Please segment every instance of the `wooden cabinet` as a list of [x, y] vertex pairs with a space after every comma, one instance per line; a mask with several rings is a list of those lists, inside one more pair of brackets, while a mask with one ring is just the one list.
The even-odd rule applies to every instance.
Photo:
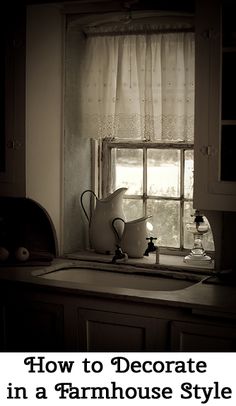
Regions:
[[196, 5], [196, 68], [195, 79], [196, 83], [195, 126], [195, 154], [194, 207], [202, 209], [229, 211], [236, 211], [236, 171], [234, 161], [236, 133], [236, 109], [234, 101], [236, 86], [235, 70], [236, 66], [236, 34], [233, 7], [233, 1], [217, 0], [203, 1], [205, 0], [197, 0]]
[[0, 350], [1, 352], [4, 348], [4, 308], [1, 303], [0, 306]]
[[29, 300], [24, 299], [23, 301], [18, 300], [17, 302], [13, 301], [4, 305], [3, 310], [2, 348], [6, 351], [62, 351], [64, 347], [64, 309], [62, 304], [48, 303], [43, 300], [39, 301]]
[[55, 351], [121, 352], [172, 351], [236, 351], [236, 317], [227, 319], [226, 314], [219, 316], [216, 312], [214, 316], [190, 312], [189, 309], [178, 309], [163, 305], [148, 304], [117, 299], [87, 295], [83, 295], [55, 290], [53, 288], [41, 287], [14, 282], [8, 283], [1, 281], [0, 296], [0, 351], [42, 351], [46, 352]]
[[3, 46], [2, 71], [3, 73], [2, 82], [1, 126], [0, 159], [0, 194], [12, 196], [25, 196], [25, 102], [25, 14], [24, 10], [20, 9], [13, 14], [6, 16], [6, 24], [4, 24]]
[[173, 322], [171, 326], [171, 351], [197, 351], [201, 352], [228, 351], [236, 351], [236, 327], [231, 327], [221, 324], [215, 325], [197, 323], [185, 322]]
[[157, 351], [164, 351], [167, 347], [167, 329], [168, 321], [128, 314], [100, 311], [88, 309], [84, 309], [78, 308], [78, 349], [82, 351]]
[[13, 286], [13, 289], [5, 288], [1, 293], [1, 321], [0, 336], [1, 350], [8, 351], [61, 351], [65, 348], [64, 331], [64, 305], [58, 298], [56, 301], [54, 295], [50, 296], [42, 292], [40, 293], [18, 288], [15, 290]]
[[110, 300], [96, 299], [91, 296], [87, 298], [65, 294], [56, 294], [51, 291], [47, 292], [42, 289], [35, 289], [13, 284], [8, 284], [1, 291], [0, 338], [0, 350], [5, 351], [121, 351], [164, 351], [168, 349], [167, 342], [168, 320], [145, 316], [137, 314], [139, 309], [143, 309], [143, 305], [120, 304], [116, 301]]

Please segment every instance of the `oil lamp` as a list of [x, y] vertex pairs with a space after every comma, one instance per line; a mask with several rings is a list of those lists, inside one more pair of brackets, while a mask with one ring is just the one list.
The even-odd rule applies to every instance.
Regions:
[[188, 255], [184, 258], [184, 262], [194, 265], [203, 265], [211, 263], [212, 261], [211, 257], [207, 255], [203, 247], [203, 237], [209, 230], [209, 226], [204, 219], [203, 215], [197, 210], [196, 210], [194, 214], [194, 218], [193, 222], [187, 224], [186, 226], [187, 230], [193, 234], [194, 242], [193, 248], [191, 250], [189, 255]]

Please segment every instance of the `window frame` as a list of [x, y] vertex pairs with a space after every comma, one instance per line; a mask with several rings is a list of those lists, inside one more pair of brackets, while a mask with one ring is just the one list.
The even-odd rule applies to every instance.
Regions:
[[[188, 198], [184, 196], [184, 151], [194, 150], [194, 143], [178, 142], [173, 142], [167, 143], [142, 140], [123, 140], [104, 138], [92, 144], [97, 144], [96, 149], [93, 145], [93, 151], [97, 150], [98, 161], [98, 169], [96, 174], [97, 184], [96, 190], [101, 198], [107, 196], [111, 191], [111, 171], [109, 170], [111, 166], [111, 152], [112, 148], [143, 149], [144, 152], [143, 157], [143, 182], [144, 192], [141, 198], [144, 204], [144, 215], [146, 214], [147, 202], [148, 199], [153, 199], [175, 201], [180, 201], [180, 248], [168, 247], [161, 246], [161, 252], [166, 254], [181, 255], [185, 255], [189, 252], [189, 248], [184, 248], [184, 223], [183, 219], [184, 207], [184, 202], [193, 202], [193, 198]], [[175, 149], [180, 150], [180, 197], [174, 197], [148, 196], [146, 192], [147, 190], [147, 150], [152, 148], [153, 149]], [[137, 199], [137, 195], [127, 195], [127, 198], [132, 199]]]

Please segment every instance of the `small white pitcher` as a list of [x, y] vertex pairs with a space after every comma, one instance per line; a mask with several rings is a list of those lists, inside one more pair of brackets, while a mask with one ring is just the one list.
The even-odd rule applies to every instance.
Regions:
[[[116, 235], [118, 244], [121, 247], [122, 251], [128, 254], [128, 257], [135, 258], [139, 258], [143, 257], [147, 244], [146, 238], [147, 236], [147, 220], [152, 216], [148, 216], [126, 222], [120, 217], [114, 218], [112, 222], [112, 226]], [[120, 235], [115, 225], [116, 221], [122, 221], [124, 224], [124, 230], [122, 235]]]

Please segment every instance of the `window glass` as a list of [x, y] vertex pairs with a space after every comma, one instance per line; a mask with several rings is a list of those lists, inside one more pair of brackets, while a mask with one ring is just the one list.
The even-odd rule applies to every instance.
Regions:
[[147, 154], [147, 194], [151, 196], [172, 197], [180, 197], [180, 151], [172, 149], [148, 149]]
[[193, 163], [193, 150], [186, 150], [188, 151], [184, 151], [184, 197], [188, 199], [192, 199], [193, 197], [193, 172], [194, 168]]
[[143, 215], [143, 201], [140, 199], [123, 199], [123, 208], [126, 218], [127, 221], [131, 221], [142, 217]]
[[180, 201], [175, 201], [161, 200], [149, 199], [147, 205], [148, 215], [152, 215], [149, 221], [153, 226], [152, 236], [157, 237], [157, 244], [161, 246], [167, 246], [175, 248], [180, 248]]
[[132, 195], [142, 195], [143, 191], [143, 153], [142, 149], [131, 149], [113, 148], [111, 151], [111, 157], [112, 179], [112, 183], [115, 189], [122, 187], [127, 187], [128, 189], [127, 194]]
[[193, 247], [193, 234], [188, 231], [186, 226], [187, 224], [188, 223], [193, 221], [193, 217], [192, 216], [194, 212], [192, 201], [189, 201], [184, 203], [184, 210], [183, 225], [184, 243], [184, 247], [190, 249]]

